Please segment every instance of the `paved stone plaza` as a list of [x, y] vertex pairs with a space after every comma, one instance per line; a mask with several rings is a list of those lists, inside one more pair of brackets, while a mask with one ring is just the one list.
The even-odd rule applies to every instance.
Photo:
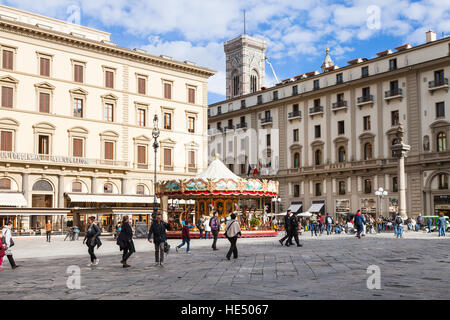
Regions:
[[[155, 267], [153, 246], [145, 240], [136, 240], [137, 253], [128, 260], [132, 267], [124, 270], [119, 262], [121, 257], [113, 239], [103, 237], [104, 244], [97, 253], [101, 263], [96, 267], [87, 267], [88, 261], [87, 247], [78, 242], [63, 242], [62, 237], [55, 237], [51, 244], [46, 243], [44, 238], [16, 238], [15, 258], [22, 267], [12, 272], [5, 256], [4, 271], [0, 273], [0, 297], [10, 299], [450, 299], [450, 239], [421, 233], [408, 232], [403, 239], [394, 239], [393, 234], [369, 235], [360, 240], [348, 235], [336, 235], [311, 238], [309, 233], [300, 238], [305, 247], [281, 247], [277, 238], [253, 239], [242, 239], [238, 241], [240, 259], [228, 261], [224, 257], [228, 242], [224, 239], [219, 240], [219, 252], [210, 250], [211, 240], [191, 240], [192, 255], [187, 255], [183, 247], [178, 254], [174, 249], [179, 240], [170, 240], [173, 249], [167, 257], [165, 267]], [[71, 290], [66, 287], [67, 269], [71, 265], [81, 266], [81, 289]], [[371, 265], [378, 265], [381, 271], [381, 290], [371, 290], [367, 289], [367, 268]]]

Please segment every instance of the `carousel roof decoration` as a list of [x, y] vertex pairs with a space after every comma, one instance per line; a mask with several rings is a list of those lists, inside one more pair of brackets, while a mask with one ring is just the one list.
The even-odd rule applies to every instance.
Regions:
[[195, 177], [190, 179], [161, 181], [157, 186], [157, 192], [158, 196], [168, 196], [171, 198], [185, 198], [193, 196], [209, 196], [213, 195], [224, 196], [259, 196], [272, 197], [278, 195], [278, 182], [276, 181], [261, 179], [244, 179], [236, 175], [230, 170], [219, 160], [219, 157], [216, 153], [216, 158], [210, 164], [207, 169], [199, 174]]

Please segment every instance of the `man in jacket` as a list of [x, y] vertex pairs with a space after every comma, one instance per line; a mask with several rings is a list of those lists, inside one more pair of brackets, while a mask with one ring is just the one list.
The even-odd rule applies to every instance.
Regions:
[[148, 234], [148, 240], [151, 244], [152, 240], [152, 234], [155, 247], [155, 266], [164, 266], [164, 245], [167, 240], [166, 230], [170, 230], [170, 226], [162, 220], [162, 217], [161, 213], [157, 213], [155, 222], [153, 221]]
[[129, 223], [129, 217], [124, 215], [121, 226], [121, 230], [117, 238], [117, 243], [123, 252], [122, 258], [121, 262], [124, 268], [131, 267], [127, 263], [128, 258], [135, 252], [135, 248], [133, 240], [133, 231]]
[[6, 247], [6, 254], [9, 262], [13, 270], [14, 269], [15, 269], [19, 267], [20, 266], [15, 263], [13, 256], [11, 249], [11, 248], [14, 244], [14, 242], [12, 239], [12, 232], [11, 234], [12, 222], [8, 221], [2, 230], [3, 234], [3, 236], [5, 239], [5, 243], [2, 244], [7, 246]]
[[286, 246], [288, 246], [292, 245], [292, 239], [293, 237], [297, 245], [297, 247], [301, 247], [303, 246], [299, 243], [298, 232], [298, 226], [299, 222], [297, 217], [297, 213], [293, 213], [290, 218], [289, 223], [290, 227], [289, 230], [290, 230], [289, 234], [289, 238], [286, 244]]
[[52, 229], [52, 225], [50, 220], [48, 220], [45, 228], [46, 230], [46, 236], [47, 242], [50, 242], [51, 238]]
[[200, 233], [200, 239], [204, 238], [203, 237], [204, 228], [204, 224], [205, 218], [204, 220], [204, 215], [202, 214], [197, 221], [197, 224], [196, 225]]
[[402, 238], [403, 236], [403, 224], [404, 222], [400, 214], [397, 214], [394, 219], [394, 237], [395, 235], [398, 239], [399, 237]]
[[363, 228], [365, 221], [360, 211], [361, 210], [358, 210], [354, 219], [354, 225], [357, 231], [356, 237], [360, 239], [361, 237], [361, 233], [363, 232]]
[[315, 214], [313, 213], [310, 218], [311, 228], [311, 236], [314, 236], [314, 233], [317, 237], [317, 218]]
[[236, 245], [238, 236], [241, 235], [241, 230], [239, 224], [239, 223], [236, 219], [236, 214], [232, 213], [230, 217], [232, 218], [226, 223], [225, 231], [225, 235], [230, 242], [230, 248], [226, 256], [226, 257], [229, 261], [232, 253], [234, 259], [238, 259], [238, 252], [237, 247]]
[[332, 232], [333, 220], [329, 214], [328, 213], [325, 220], [327, 235], [330, 235]]
[[[291, 214], [292, 216], [291, 210], [288, 209], [286, 214], [284, 218], [284, 222], [286, 234], [283, 238], [279, 240], [280, 244], [283, 246], [284, 241], [289, 238], [290, 232], [290, 222]], [[286, 245], [291, 244], [293, 243], [286, 242]]]
[[214, 216], [210, 220], [211, 231], [213, 235], [213, 240], [212, 249], [214, 250], [218, 250], [216, 246], [218, 236], [220, 228], [220, 221], [218, 217], [218, 212], [216, 211], [214, 211]]

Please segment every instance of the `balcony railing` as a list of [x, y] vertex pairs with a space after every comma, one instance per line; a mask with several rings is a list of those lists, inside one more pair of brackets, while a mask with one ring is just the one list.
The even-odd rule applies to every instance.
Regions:
[[398, 96], [403, 96], [403, 92], [401, 88], [398, 88], [396, 89], [385, 91], [385, 98], [397, 97]]
[[309, 108], [309, 114], [311, 115], [316, 114], [323, 113], [323, 109], [324, 110], [323, 106], [315, 106], [311, 108]]
[[346, 100], [343, 100], [335, 102], [332, 104], [332, 109], [336, 109], [347, 108], [347, 102]]
[[288, 113], [288, 117], [289, 119], [294, 118], [298, 118], [296, 117], [300, 118], [302, 117], [301, 115], [301, 111], [299, 110], [298, 110]]
[[272, 117], [266, 117], [261, 119], [261, 124], [265, 124], [272, 123]]
[[225, 131], [230, 130], [234, 130], [235, 128], [235, 126], [233, 125], [229, 125], [225, 127], [224, 126]]
[[360, 104], [369, 103], [374, 101], [373, 95], [365, 95], [367, 96], [358, 97], [357, 99], [357, 103]]
[[240, 129], [247, 128], [247, 123], [245, 122], [241, 122], [243, 123], [239, 123], [236, 125], [236, 129]]
[[439, 87], [448, 86], [449, 82], [448, 83], [448, 78], [443, 78], [441, 79], [436, 80], [432, 81], [429, 81], [429, 88], [431, 89]]

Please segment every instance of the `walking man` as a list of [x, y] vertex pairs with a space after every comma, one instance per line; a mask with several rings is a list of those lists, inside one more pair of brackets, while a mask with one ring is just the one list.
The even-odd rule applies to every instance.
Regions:
[[[284, 222], [286, 234], [283, 238], [278, 241], [281, 243], [282, 247], [284, 242], [284, 241], [289, 238], [290, 233], [289, 228], [290, 230], [290, 219], [292, 214], [290, 209], [288, 209], [286, 214], [284, 218]], [[286, 245], [292, 244], [293, 243], [286, 242]]]
[[433, 223], [431, 216], [430, 219], [429, 217], [427, 221], [428, 227], [428, 233], [431, 233], [432, 231], [432, 221]]
[[45, 229], [46, 227], [46, 236], [47, 242], [51, 242], [50, 241], [52, 230], [52, 225], [50, 220], [48, 220]]
[[170, 225], [162, 221], [162, 215], [158, 212], [156, 216], [156, 220], [152, 222], [148, 235], [148, 240], [151, 244], [153, 235], [153, 240], [155, 247], [155, 266], [161, 265], [161, 268], [164, 264], [164, 245], [167, 240], [166, 230], [170, 230]]
[[218, 236], [220, 228], [220, 221], [218, 217], [218, 212], [216, 211], [214, 211], [214, 216], [210, 220], [211, 231], [213, 235], [213, 240], [212, 249], [214, 250], [218, 250], [216, 246]]
[[356, 237], [359, 239], [361, 239], [361, 234], [363, 231], [363, 229], [365, 221], [362, 215], [361, 214], [360, 210], [358, 210], [354, 219], [354, 224], [356, 228], [357, 232]]
[[402, 223], [403, 225], [403, 220], [399, 213], [397, 215], [394, 220], [395, 225], [394, 226], [394, 237], [395, 235], [398, 239], [399, 237], [401, 238], [403, 237], [402, 232], [403, 232], [403, 228]]
[[317, 218], [315, 214], [313, 213], [311, 217], [310, 216], [311, 230], [311, 236], [314, 236], [314, 233], [316, 237], [317, 235]]
[[234, 260], [238, 258], [237, 242], [237, 238], [241, 235], [241, 230], [239, 224], [239, 223], [236, 219], [236, 214], [232, 213], [230, 217], [232, 218], [227, 222], [225, 229], [225, 235], [230, 242], [230, 248], [226, 256], [226, 257], [229, 261], [232, 253]]
[[19, 267], [20, 266], [15, 263], [11, 249], [12, 246], [14, 246], [14, 242], [12, 238], [11, 227], [12, 229], [12, 222], [8, 221], [2, 230], [3, 236], [5, 242], [2, 241], [2, 245], [6, 245], [6, 255], [10, 264], [13, 270], [14, 269], [15, 269]]
[[129, 224], [129, 217], [124, 215], [123, 220], [121, 226], [121, 230], [117, 238], [117, 243], [123, 252], [122, 258], [121, 262], [123, 266], [123, 268], [127, 268], [131, 266], [127, 264], [127, 262], [128, 258], [135, 252], [135, 248], [133, 240], [133, 231], [130, 225]]
[[325, 221], [326, 223], [326, 227], [327, 235], [330, 235], [332, 232], [333, 220], [329, 214], [328, 213]]
[[438, 220], [438, 223], [439, 237], [444, 236], [445, 236], [446, 218], [445, 220], [444, 213], [442, 212], [440, 212]]
[[[204, 224], [205, 218], [204, 220], [204, 215], [202, 214], [197, 221], [197, 224], [196, 225], [200, 233], [200, 239], [204, 238], [203, 237], [204, 228]], [[206, 234], [205, 237], [206, 239]]]
[[301, 247], [303, 246], [299, 243], [298, 234], [298, 225], [299, 223], [297, 218], [297, 214], [296, 212], [292, 215], [291, 215], [289, 223], [290, 223], [290, 229], [289, 227], [290, 232], [288, 241], [287, 242], [286, 246], [288, 246], [292, 245], [292, 239], [293, 237], [297, 245], [297, 247]]

